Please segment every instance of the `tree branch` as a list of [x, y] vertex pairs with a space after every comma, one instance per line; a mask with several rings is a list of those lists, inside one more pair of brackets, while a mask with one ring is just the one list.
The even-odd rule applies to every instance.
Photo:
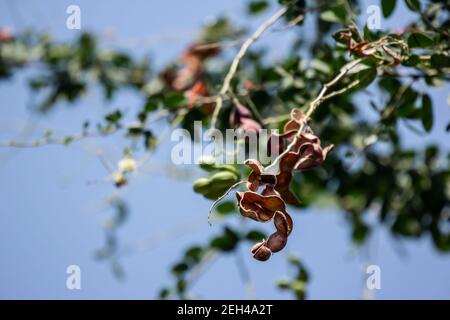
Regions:
[[223, 97], [229, 90], [231, 81], [236, 73], [241, 60], [245, 55], [250, 46], [258, 39], [262, 36], [261, 35], [281, 17], [287, 12], [287, 8], [285, 7], [278, 11], [260, 26], [253, 34], [253, 35], [244, 42], [231, 64], [230, 68], [225, 78], [219, 94], [216, 99], [216, 104], [212, 118], [211, 123], [211, 128], [215, 128], [218, 117], [223, 104]]
[[[323, 85], [323, 87], [316, 98], [310, 103], [308, 108], [305, 114], [304, 120], [300, 126], [293, 140], [288, 146], [269, 166], [265, 168], [265, 173], [279, 174], [279, 163], [282, 158], [295, 147], [302, 134], [305, 127], [307, 121], [315, 110], [327, 96], [325, 96], [326, 92], [342, 78], [353, 68], [359, 63], [360, 63], [362, 59], [357, 59], [348, 63], [343, 67], [342, 67], [340, 72], [337, 76], [327, 83]], [[346, 87], [345, 90], [337, 90], [338, 94], [341, 94], [350, 88]]]

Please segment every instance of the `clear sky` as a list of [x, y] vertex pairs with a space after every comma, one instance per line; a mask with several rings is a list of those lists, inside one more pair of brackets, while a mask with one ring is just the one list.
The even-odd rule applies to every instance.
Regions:
[[[116, 192], [110, 183], [100, 182], [107, 174], [95, 152], [100, 149], [111, 162], [117, 161], [121, 156], [120, 136], [106, 139], [94, 139], [77, 143], [68, 148], [56, 146], [28, 149], [0, 149], [0, 298], [74, 299], [87, 298], [103, 299], [114, 298], [152, 299], [163, 286], [173, 283], [168, 267], [179, 259], [183, 249], [195, 243], [203, 243], [221, 230], [221, 222], [209, 227], [205, 218], [211, 202], [192, 192], [191, 183], [199, 174], [191, 167], [174, 169], [179, 170], [187, 169], [191, 174], [184, 180], [174, 179], [169, 161], [170, 143], [164, 143], [143, 169], [120, 194], [130, 206], [130, 217], [119, 231], [119, 242], [126, 247], [143, 244], [138, 251], [123, 257], [121, 262], [126, 274], [124, 280], [116, 280], [108, 264], [94, 259], [95, 250], [103, 245], [104, 237], [101, 225], [112, 213], [106, 204], [109, 197]], [[428, 237], [415, 241], [395, 240], [382, 228], [376, 229], [368, 250], [356, 251], [349, 242], [349, 229], [341, 212], [334, 208], [312, 208], [301, 213], [291, 209], [296, 227], [286, 251], [299, 255], [311, 272], [312, 278], [308, 290], [310, 299], [330, 298], [355, 299], [361, 298], [365, 281], [365, 263], [369, 261], [380, 266], [382, 273], [382, 287], [374, 296], [381, 299], [426, 298], [450, 298], [450, 256], [437, 253]], [[49, 31], [58, 39], [68, 39], [78, 36], [78, 31], [67, 30], [65, 25], [67, 5], [74, 4], [81, 6], [82, 30], [92, 30], [101, 35], [103, 44], [127, 50], [137, 56], [149, 55], [156, 65], [175, 59], [194, 36], [199, 26], [209, 18], [225, 13], [245, 26], [244, 1], [171, 0], [159, 1], [112, 1], [0, 0], [0, 26], [10, 26], [16, 31], [28, 26], [38, 31]], [[32, 116], [28, 107], [33, 98], [27, 89], [26, 80], [30, 73], [23, 72], [8, 81], [0, 81], [0, 139], [30, 139], [50, 128], [58, 135], [78, 132], [84, 119], [97, 119], [115, 106], [124, 106], [132, 111], [139, 106], [140, 99], [126, 92], [117, 97], [108, 108], [97, 89], [71, 107], [61, 106], [47, 117]], [[200, 298], [247, 298], [240, 279], [234, 256], [224, 255], [211, 266], [193, 288]], [[249, 245], [241, 250], [254, 284], [257, 298], [292, 298], [289, 294], [278, 291], [273, 284], [282, 276], [294, 276], [281, 252], [264, 264], [250, 258]], [[448, 87], [433, 91], [434, 106], [442, 110], [433, 133], [425, 140], [438, 142], [449, 150], [449, 143], [444, 138], [444, 126], [450, 115], [447, 104]], [[66, 290], [66, 267], [72, 264], [80, 265], [82, 273], [82, 290]], [[269, 36], [261, 40], [261, 44], [275, 49], [270, 56], [274, 58], [283, 54], [283, 40], [294, 35]], [[402, 4], [389, 21], [382, 21], [384, 27], [399, 27], [412, 19]], [[417, 144], [417, 136], [405, 133], [406, 144]], [[250, 29], [263, 20], [263, 15], [250, 23]], [[377, 0], [365, 4], [378, 4]], [[249, 226], [258, 227], [250, 221]]]

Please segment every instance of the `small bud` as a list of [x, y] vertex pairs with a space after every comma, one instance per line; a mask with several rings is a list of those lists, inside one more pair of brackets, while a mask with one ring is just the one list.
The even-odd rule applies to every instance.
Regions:
[[119, 161], [118, 166], [119, 170], [124, 173], [130, 172], [134, 172], [136, 169], [136, 162], [133, 158], [127, 157]]
[[122, 172], [115, 172], [112, 177], [115, 185], [116, 187], [120, 187], [127, 184], [127, 180], [125, 176], [124, 176]]

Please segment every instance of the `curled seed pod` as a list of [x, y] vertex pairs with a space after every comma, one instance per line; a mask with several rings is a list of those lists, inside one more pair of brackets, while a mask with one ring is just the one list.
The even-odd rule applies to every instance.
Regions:
[[267, 241], [267, 246], [273, 253], [280, 251], [286, 246], [287, 242], [287, 236], [284, 235], [278, 232], [276, 232], [272, 234]]
[[292, 230], [293, 223], [291, 218], [289, 214], [280, 211], [276, 211], [274, 218], [274, 224], [277, 230], [276, 232], [271, 235], [267, 241], [266, 246], [273, 252], [277, 252], [281, 250], [285, 247], [287, 243], [287, 239]]
[[263, 185], [276, 185], [276, 176], [271, 174], [264, 173], [264, 167], [257, 160], [251, 159], [247, 159], [245, 162], [246, 165], [252, 169], [252, 171], [248, 177], [247, 188], [251, 191], [257, 191], [258, 188]]
[[273, 194], [261, 195], [255, 192], [251, 191], [247, 191], [245, 192], [237, 192], [236, 194], [241, 215], [252, 219], [257, 221], [262, 222], [270, 221], [273, 217], [276, 211], [280, 210], [285, 211], [285, 204], [278, 194]]
[[[298, 205], [299, 201], [290, 190], [290, 183], [294, 172], [304, 170], [318, 166], [324, 161], [328, 153], [332, 151], [334, 145], [322, 148], [320, 140], [307, 125], [306, 117], [298, 108], [291, 111], [291, 119], [286, 123], [283, 134], [272, 134], [269, 139], [268, 146], [269, 153], [273, 156], [273, 152], [278, 151], [277, 161], [271, 164], [277, 164], [276, 171], [265, 168], [255, 159], [247, 159], [245, 164], [252, 169], [247, 181], [247, 187], [248, 191], [236, 193], [241, 215], [260, 222], [266, 222], [273, 219], [276, 230], [267, 240], [256, 244], [252, 248], [252, 253], [255, 259], [262, 261], [268, 260], [272, 254], [281, 250], [286, 246], [288, 237], [292, 231], [293, 225], [292, 219], [286, 211], [286, 204]], [[248, 110], [243, 107], [237, 106], [236, 111], [241, 118], [248, 116]], [[262, 191], [258, 193], [259, 187], [263, 187]]]

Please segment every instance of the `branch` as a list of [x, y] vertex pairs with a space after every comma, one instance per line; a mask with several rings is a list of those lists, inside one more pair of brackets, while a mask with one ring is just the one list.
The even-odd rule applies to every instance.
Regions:
[[[129, 129], [135, 126], [133, 124], [129, 124], [125, 126], [107, 127], [94, 131], [90, 132], [84, 131], [80, 133], [73, 135], [68, 135], [64, 137], [60, 138], [47, 137], [41, 140], [27, 141], [15, 141], [17, 140], [0, 141], [0, 148], [4, 147], [23, 148], [33, 148], [51, 145], [62, 145], [66, 146], [73, 143], [89, 138], [94, 138], [105, 137], [110, 136], [120, 131]], [[162, 112], [163, 110], [157, 114], [154, 119], [151, 120], [141, 125], [143, 126], [151, 124], [156, 122], [168, 116], [170, 114], [166, 111]]]
[[343, 67], [341, 69], [340, 73], [333, 79], [329, 82], [323, 85], [323, 87], [316, 98], [310, 103], [308, 108], [305, 114], [304, 120], [300, 126], [292, 142], [288, 146], [285, 151], [280, 154], [269, 166], [265, 168], [265, 172], [269, 173], [278, 174], [279, 168], [279, 163], [281, 159], [285, 155], [293, 149], [296, 145], [302, 134], [306, 124], [308, 120], [317, 107], [323, 102], [325, 98], [329, 97], [330, 95], [334, 96], [342, 93], [349, 89], [349, 86], [352, 85], [352, 87], [357, 84], [352, 83], [348, 86], [344, 88], [346, 90], [338, 90], [336, 94], [332, 94], [325, 96], [326, 92], [342, 78], [353, 68], [359, 63], [360, 63], [362, 59], [357, 59], [348, 63]]
[[281, 17], [287, 12], [287, 8], [285, 7], [278, 11], [265, 22], [255, 31], [253, 35], [244, 42], [231, 64], [230, 68], [225, 78], [222, 86], [218, 96], [217, 95], [216, 104], [212, 118], [211, 125], [212, 128], [215, 128], [218, 117], [223, 104], [223, 97], [229, 90], [231, 81], [236, 73], [238, 67], [241, 60], [244, 56], [249, 48], [255, 41], [261, 37], [261, 35]]
[[341, 89], [334, 91], [327, 95], [322, 97], [321, 100], [321, 102], [323, 102], [331, 98], [346, 92], [356, 86], [361, 82], [361, 79], [357, 79]]
[[26, 148], [32, 148], [51, 145], [66, 145], [88, 138], [103, 137], [111, 135], [117, 132], [120, 128], [112, 128], [106, 131], [94, 132], [83, 132], [79, 134], [71, 136], [67, 136], [62, 138], [46, 138], [42, 140], [26, 141], [17, 141], [13, 140], [7, 141], [0, 141], [0, 147]]

